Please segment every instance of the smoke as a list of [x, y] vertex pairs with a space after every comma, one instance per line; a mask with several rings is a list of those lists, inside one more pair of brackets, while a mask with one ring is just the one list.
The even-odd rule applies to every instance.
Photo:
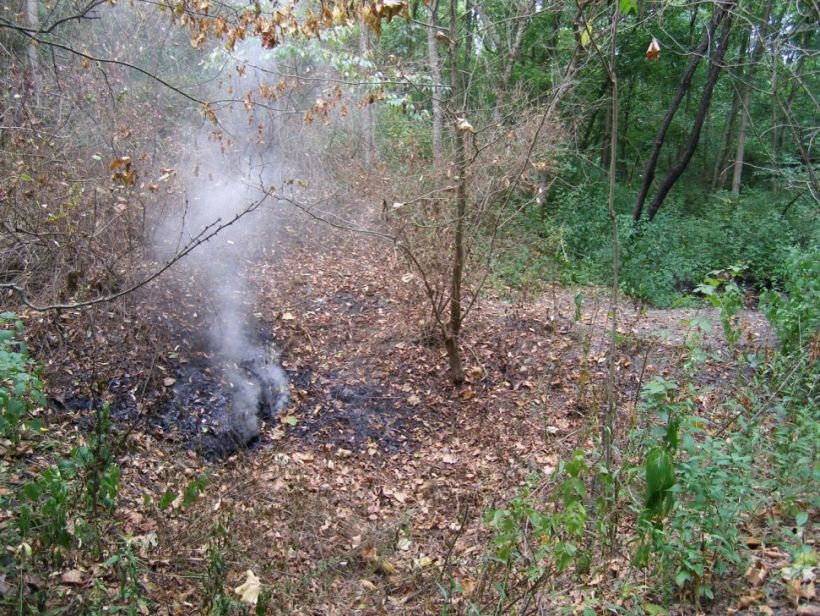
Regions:
[[[181, 210], [161, 224], [156, 243], [158, 254], [166, 259], [211, 226], [241, 217], [181, 262], [182, 270], [200, 283], [210, 305], [207, 336], [213, 367], [231, 387], [231, 411], [226, 430], [242, 444], [259, 434], [259, 421], [277, 415], [288, 402], [288, 383], [275, 349], [270, 348], [253, 315], [258, 311], [256, 292], [247, 277], [248, 269], [272, 247], [285, 244], [287, 234], [282, 232], [285, 210], [290, 218], [295, 211], [268, 194], [272, 186], [293, 196], [307, 190], [314, 198], [327, 199], [333, 171], [326, 169], [327, 129], [332, 117], [345, 125], [336, 132], [343, 143], [358, 142], [356, 135], [361, 129], [347, 105], [334, 106], [343, 96], [338, 82], [331, 87], [319, 76], [333, 71], [317, 53], [285, 53], [280, 65], [274, 59], [274, 52], [262, 49], [258, 41], [249, 39], [240, 44], [230, 58], [215, 50], [208, 62], [223, 65], [220, 90], [210, 96], [210, 100], [240, 99], [231, 107], [215, 107], [219, 121], [218, 127], [203, 119], [200, 125], [192, 129], [176, 168], [185, 196]], [[317, 128], [312, 128], [307, 117], [314, 117]], [[349, 165], [349, 157], [339, 164]]]
[[204, 121], [194, 130], [175, 169], [185, 192], [181, 210], [169, 215], [158, 227], [155, 239], [156, 250], [161, 259], [167, 259], [198, 238], [206, 230], [233, 221], [215, 236], [201, 245], [178, 265], [188, 280], [195, 281], [206, 300], [208, 354], [213, 370], [221, 376], [230, 394], [228, 416], [219, 418], [221, 438], [229, 438], [241, 446], [260, 434], [260, 419], [273, 419], [289, 401], [287, 376], [279, 364], [278, 352], [258, 330], [259, 325], [253, 315], [258, 311], [258, 297], [248, 278], [249, 269], [269, 248], [283, 237], [276, 199], [268, 194], [271, 188], [282, 183], [284, 165], [277, 148], [271, 145], [275, 121], [250, 121], [245, 109], [240, 106], [220, 110], [218, 127]]

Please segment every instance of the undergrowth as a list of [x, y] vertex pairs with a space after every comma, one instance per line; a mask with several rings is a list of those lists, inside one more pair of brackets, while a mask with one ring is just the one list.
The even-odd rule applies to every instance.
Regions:
[[[748, 537], [759, 533], [761, 542], [784, 549], [792, 561], [774, 578], [782, 593], [799, 593], [817, 565], [816, 549], [807, 538], [817, 533], [815, 513], [820, 505], [816, 490], [820, 477], [817, 449], [820, 438], [818, 383], [820, 379], [820, 338], [817, 327], [820, 310], [815, 261], [796, 251], [786, 259], [782, 283], [786, 293], [766, 296], [768, 318], [780, 336], [781, 348], [734, 353], [732, 360], [753, 369], [749, 378], [736, 381], [717, 407], [708, 410], [702, 405], [712, 388], [697, 383], [702, 363], [722, 361], [701, 346], [700, 322], [694, 321], [681, 370], [671, 376], [655, 376], [643, 387], [636, 422], [621, 436], [617, 468], [603, 468], [600, 450], [577, 451], [549, 476], [537, 476], [512, 500], [487, 512], [484, 524], [491, 535], [483, 578], [492, 598], [479, 594], [467, 599], [468, 613], [503, 614], [538, 604], [593, 614], [600, 609], [629, 614], [665, 614], [672, 604], [699, 611], [730, 604], [731, 588], [754, 557]], [[724, 329], [730, 344], [740, 339], [737, 321], [740, 267], [713, 273], [703, 284], [710, 302], [721, 310]], [[584, 582], [594, 590], [568, 597], [562, 578]], [[614, 576], [610, 570], [613, 555], [620, 564]]]
[[[153, 609], [144, 584], [145, 565], [136, 548], [137, 540], [123, 532], [117, 519], [121, 471], [116, 459], [123, 442], [111, 423], [108, 404], [98, 404], [87, 432], [64, 434], [43, 423], [46, 401], [40, 367], [30, 358], [24, 339], [25, 329], [14, 313], [0, 314], [0, 465], [0, 509], [3, 513], [0, 534], [5, 549], [0, 556], [0, 607], [18, 615], [55, 613], [100, 614], [108, 613], [147, 614]], [[205, 480], [197, 476], [179, 496], [171, 491], [171, 500], [178, 498], [183, 507], [195, 501], [204, 488]]]
[[[659, 307], [670, 307], [682, 301], [703, 279], [708, 272], [733, 264], [745, 266], [741, 287], [754, 291], [782, 288], [789, 255], [796, 249], [817, 263], [817, 244], [820, 234], [815, 210], [802, 200], [780, 204], [775, 195], [766, 191], [749, 191], [740, 196], [725, 193], [672, 195], [653, 222], [632, 223], [631, 212], [634, 191], [620, 184], [615, 193], [623, 251], [620, 268], [621, 288], [629, 296]], [[506, 239], [498, 253], [493, 273], [496, 286], [521, 289], [536, 280], [557, 282], [561, 284], [609, 284], [612, 256], [609, 220], [606, 215], [606, 186], [588, 179], [577, 187], [556, 187], [544, 207], [532, 204], [506, 230]]]

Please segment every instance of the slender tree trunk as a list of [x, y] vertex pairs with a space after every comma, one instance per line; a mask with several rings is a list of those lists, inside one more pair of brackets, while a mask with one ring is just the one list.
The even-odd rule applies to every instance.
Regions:
[[[36, 93], [38, 89], [39, 69], [39, 62], [37, 48], [33, 41], [28, 42], [27, 54], [31, 70], [31, 83], [33, 89]], [[39, 29], [40, 25], [38, 10], [38, 0], [26, 0], [25, 5], [25, 19], [28, 27], [35, 31]]]
[[[800, 87], [800, 82], [804, 65], [807, 56], [804, 52], [799, 59], [796, 67], [793, 72], [795, 79], [790, 90], [789, 94], [783, 104], [788, 113], [791, 113], [792, 104], [795, 96]], [[775, 135], [774, 141], [775, 147], [775, 151], [780, 151], [784, 145], [786, 129], [785, 123], [781, 123], [774, 127]], [[804, 43], [804, 48], [808, 47]]]
[[513, 68], [519, 56], [523, 39], [524, 32], [529, 20], [526, 14], [529, 9], [528, 4], [524, 3], [517, 6], [515, 24], [515, 30], [513, 38], [508, 50], [505, 63], [501, 70], [497, 90], [496, 101], [493, 113], [493, 121], [498, 124], [501, 121], [502, 111], [502, 102], [507, 96]]
[[733, 174], [731, 192], [736, 195], [740, 194], [741, 179], [744, 162], [746, 138], [746, 132], [748, 124], [749, 114], [749, 107], [751, 95], [751, 87], [746, 87], [743, 97], [741, 113], [741, 119], [738, 133], [737, 146], [733, 169]]
[[683, 154], [669, 171], [660, 186], [648, 210], [648, 219], [652, 221], [660, 208], [671, 189], [686, 169], [697, 147], [702, 127], [708, 113], [712, 94], [723, 66], [723, 62], [729, 43], [733, 17], [729, 11], [723, 24], [719, 44], [710, 61], [709, 73], [701, 98], [700, 104]]
[[[365, 165], [370, 166], [375, 155], [375, 126], [373, 112], [373, 105], [370, 104], [365, 107], [363, 117], [363, 156]], [[370, 47], [370, 37], [369, 30], [366, 26], [362, 25], [360, 29], [359, 47], [360, 55], [364, 58], [369, 57]]]
[[432, 84], [432, 150], [433, 160], [436, 167], [440, 167], [442, 156], [442, 146], [443, 112], [441, 96], [441, 82], [442, 76], [436, 36], [437, 28], [437, 15], [439, 0], [430, 0], [427, 35], [428, 59]]
[[[701, 4], [696, 2], [693, 6], [689, 23], [689, 32], [688, 43], [690, 49], [695, 46], [695, 37], [698, 12]], [[683, 112], [684, 116], [688, 116], [691, 105], [692, 92], [690, 87], [686, 93]], [[684, 145], [680, 143], [676, 156], [680, 157], [682, 154]]]
[[[695, 36], [698, 12], [700, 7], [700, 3], [694, 3], [689, 24], [689, 48], [693, 47], [695, 44]], [[691, 90], [689, 90], [686, 95], [686, 99], [684, 107], [684, 114], [689, 111], [691, 104]]]
[[741, 87], [741, 120], [738, 132], [731, 190], [733, 194], [740, 194], [742, 171], [744, 163], [746, 139], [746, 134], [750, 117], [751, 96], [757, 68], [765, 48], [769, 29], [769, 21], [773, 4], [772, 0], [767, 0], [757, 34], [757, 40], [750, 54], [748, 68], [745, 72], [745, 78]]
[[[473, 4], [474, 0], [465, 0], [465, 31], [464, 58], [463, 63], [465, 70], [469, 71], [470, 69], [474, 43], [475, 13]], [[465, 85], [465, 91], [469, 91], [469, 83]]]
[[590, 116], [583, 136], [581, 140], [579, 149], [584, 152], [589, 146], [598, 115], [600, 111], [601, 107], [598, 103], [604, 96], [610, 87], [610, 83], [607, 77], [602, 84], [596, 98], [595, 106]]
[[642, 184], [633, 211], [633, 218], [636, 222], [640, 220], [645, 202], [654, 179], [657, 165], [665, 139], [674, 118], [686, 93], [691, 85], [692, 78], [700, 62], [713, 40], [716, 29], [727, 16], [735, 4], [734, 0], [727, 0], [716, 7], [702, 39], [694, 53], [686, 70], [683, 75], [667, 111], [666, 115], [656, 135], [651, 153], [645, 168]]
[[735, 137], [735, 128], [737, 117], [741, 109], [742, 93], [742, 85], [744, 74], [744, 67], [746, 60], [748, 36], [743, 38], [738, 56], [738, 63], [740, 67], [737, 79], [738, 84], [733, 89], [732, 104], [724, 132], [723, 145], [719, 154], [716, 158], [712, 174], [712, 190], [720, 190], [724, 186], [727, 168], [731, 150]]
[[[462, 303], [461, 298], [464, 264], [464, 230], [467, 204], [466, 185], [467, 162], [464, 140], [464, 132], [453, 123], [454, 162], [454, 170], [456, 174], [456, 199], [454, 217], [455, 228], [453, 237], [449, 321], [445, 335], [445, 341], [452, 382], [457, 385], [462, 384], [465, 378], [460, 350], [460, 338], [462, 314]], [[449, 5], [450, 62], [451, 104], [457, 116], [463, 118], [466, 114], [466, 103], [463, 91], [459, 62], [459, 52], [457, 28], [457, 8], [458, 0], [450, 0]]]
[[[636, 80], [634, 77], [630, 77], [628, 82], [626, 94], [625, 98], [623, 123], [618, 122], [620, 134], [629, 135], [630, 121], [632, 117], [633, 97]], [[620, 150], [620, 160], [625, 161], [627, 157], [626, 147], [627, 143], [625, 138], [622, 140], [618, 139]]]
[[[611, 134], [613, 123], [613, 116], [612, 118], [613, 109], [611, 104], [607, 104], [605, 109], [604, 120], [601, 143], [601, 167], [606, 170], [610, 165], [611, 147]], [[611, 83], [610, 85], [610, 92], [611, 90]]]

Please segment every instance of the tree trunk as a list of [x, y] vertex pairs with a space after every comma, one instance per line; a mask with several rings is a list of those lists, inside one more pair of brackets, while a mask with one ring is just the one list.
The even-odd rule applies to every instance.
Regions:
[[[474, 5], [474, 0], [465, 0], [465, 43], [463, 47], [464, 65], [466, 71], [470, 70], [472, 56], [474, 43], [475, 15]], [[469, 84], [467, 84], [464, 89], [469, 92]]]
[[[712, 175], [712, 190], [722, 190], [725, 183], [726, 173], [731, 150], [735, 137], [735, 126], [737, 117], [740, 112], [743, 95], [741, 86], [737, 85], [733, 90], [732, 105], [725, 128], [722, 148], [715, 160]], [[741, 67], [737, 76], [737, 83], [742, 84], [744, 75], [744, 66], [746, 59], [748, 37], [744, 37], [738, 56], [738, 63]]]
[[683, 154], [667, 174], [658, 190], [648, 210], [648, 219], [652, 221], [660, 208], [671, 189], [686, 169], [696, 149], [699, 139], [701, 129], [708, 113], [712, 94], [723, 66], [723, 62], [729, 42], [733, 19], [731, 12], [728, 13], [722, 27], [721, 37], [718, 46], [711, 59], [707, 81], [702, 94], [700, 104]]
[[757, 40], [750, 55], [748, 68], [745, 72], [742, 88], [741, 120], [738, 134], [731, 190], [736, 196], [740, 191], [745, 152], [746, 136], [750, 115], [751, 96], [757, 68], [765, 48], [769, 30], [769, 24], [773, 1], [767, 0], [757, 33]]
[[427, 35], [428, 59], [432, 84], [431, 92], [432, 100], [432, 153], [434, 164], [437, 168], [440, 166], [442, 157], [442, 145], [443, 113], [441, 97], [441, 66], [438, 52], [436, 34], [437, 29], [436, 22], [436, 16], [440, 0], [430, 0]]
[[743, 96], [740, 127], [738, 133], [737, 148], [734, 163], [731, 192], [737, 196], [740, 192], [741, 180], [744, 161], [746, 137], [749, 115], [749, 107], [751, 95], [751, 87], [746, 86]]
[[601, 143], [601, 169], [608, 169], [611, 161], [611, 132], [613, 123], [613, 119], [612, 115], [613, 111], [611, 104], [607, 104], [604, 111], [604, 120]]
[[508, 94], [509, 84], [512, 74], [513, 67], [519, 56], [523, 39], [523, 35], [529, 20], [526, 13], [529, 9], [528, 5], [525, 3], [518, 6], [516, 11], [515, 28], [513, 39], [508, 50], [505, 63], [501, 70], [497, 89], [496, 100], [493, 112], [493, 122], [497, 124], [500, 123], [502, 115], [502, 102]]
[[[39, 30], [40, 24], [38, 10], [38, 0], [26, 0], [25, 7], [25, 16], [26, 22], [29, 28], [35, 31]], [[39, 71], [39, 64], [37, 48], [34, 42], [30, 41], [28, 45], [27, 53], [31, 69], [31, 81], [36, 90], [37, 78]]]
[[642, 184], [633, 211], [633, 218], [635, 222], [639, 221], [642, 215], [645, 202], [654, 179], [657, 165], [665, 139], [674, 118], [686, 93], [690, 88], [692, 78], [703, 56], [713, 41], [715, 31], [720, 24], [729, 14], [735, 4], [735, 0], [728, 0], [717, 6], [702, 39], [694, 53], [686, 70], [683, 75], [654, 141], [652, 151], [646, 165]]
[[[365, 165], [369, 167], [372, 163], [375, 155], [375, 127], [373, 113], [373, 104], [367, 104], [364, 110], [363, 119], [363, 156]], [[362, 24], [360, 30], [359, 47], [361, 58], [368, 58], [370, 49], [370, 37], [368, 28]]]
[[[460, 338], [462, 314], [461, 296], [464, 264], [464, 229], [466, 213], [466, 177], [467, 165], [463, 131], [453, 122], [454, 170], [456, 174], [456, 196], [452, 253], [452, 263], [449, 320], [445, 334], [445, 340], [450, 369], [450, 375], [454, 384], [458, 385], [464, 382], [465, 378], [460, 350]], [[450, 0], [449, 5], [450, 62], [451, 108], [456, 110], [456, 116], [463, 118], [466, 114], [466, 106], [462, 89], [462, 81], [459, 64], [457, 24], [457, 8], [458, 0]]]
[[[601, 107], [599, 103], [607, 92], [610, 87], [610, 82], [608, 76], [603, 82], [597, 94], [595, 101], [595, 106], [592, 111], [582, 138], [580, 144], [579, 149], [582, 151], [586, 151], [590, 144], [593, 132]], [[605, 106], [608, 103], [604, 102]]]
[[[625, 135], [629, 135], [630, 123], [632, 116], [634, 88], [637, 80], [632, 75], [628, 81], [624, 105], [624, 114], [623, 123], [618, 122], [619, 129], [619, 133]], [[627, 157], [627, 153], [626, 149], [627, 143], [627, 139], [618, 139], [620, 151], [619, 158], [621, 161], [625, 161]], [[622, 107], [620, 101], [618, 107]]]

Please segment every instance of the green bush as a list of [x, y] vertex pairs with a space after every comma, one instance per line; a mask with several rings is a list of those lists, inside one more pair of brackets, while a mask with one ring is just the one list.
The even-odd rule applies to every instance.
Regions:
[[[636, 226], [631, 219], [634, 191], [620, 183], [616, 188], [616, 210], [618, 214], [621, 245], [620, 282], [626, 294], [659, 307], [671, 307], [696, 287], [709, 272], [742, 263], [744, 269], [743, 286], [763, 289], [781, 285], [789, 271], [788, 259], [794, 247], [816, 242], [820, 233], [816, 220], [808, 206], [798, 203], [781, 205], [773, 192], [750, 191], [740, 197], [727, 193], [673, 192], [652, 223], [643, 221]], [[507, 285], [514, 286], [533, 277], [527, 270], [530, 266], [562, 283], [608, 284], [611, 279], [612, 244], [610, 222], [607, 215], [607, 187], [602, 178], [582, 178], [578, 187], [556, 187], [544, 209], [533, 206], [507, 231], [512, 254], [498, 254], [496, 273]], [[560, 238], [560, 251], [555, 250], [555, 238]]]
[[766, 314], [776, 331], [785, 351], [789, 352], [797, 350], [816, 337], [820, 323], [820, 250], [816, 247], [806, 249], [794, 249], [784, 263], [781, 275], [783, 283], [783, 294], [773, 291], [766, 292], [762, 298]]
[[0, 379], [0, 435], [15, 444], [19, 443], [25, 430], [37, 432], [41, 429], [41, 423], [30, 414], [37, 408], [45, 405], [39, 369], [30, 358], [25, 343], [21, 341], [23, 326], [13, 313], [5, 312], [0, 315]]

